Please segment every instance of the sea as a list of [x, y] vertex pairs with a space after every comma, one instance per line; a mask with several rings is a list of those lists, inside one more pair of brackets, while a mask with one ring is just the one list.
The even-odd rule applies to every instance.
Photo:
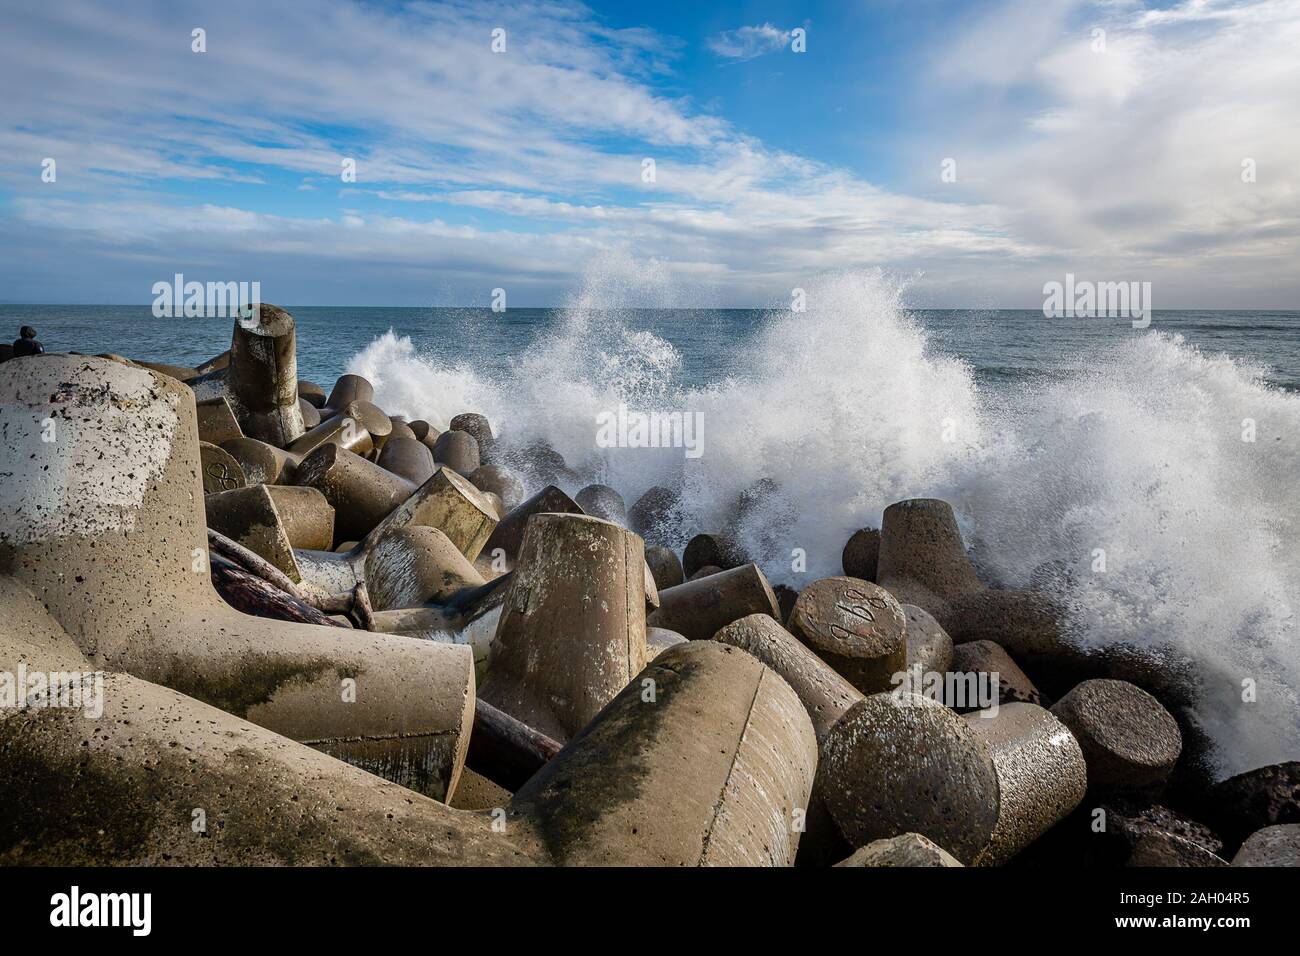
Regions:
[[[501, 441], [521, 448], [543, 442], [566, 459], [570, 493], [589, 482], [611, 485], [631, 504], [654, 484], [681, 487], [684, 500], [673, 543], [680, 546], [696, 532], [731, 528], [773, 581], [796, 586], [841, 571], [840, 550], [856, 528], [878, 526], [885, 506], [906, 497], [940, 497], [951, 502], [983, 576], [995, 585], [1022, 586], [1047, 564], [1068, 569], [1071, 633], [1090, 645], [1125, 643], [1193, 663], [1202, 688], [1194, 717], [1213, 742], [1217, 772], [1224, 775], [1300, 755], [1300, 311], [1156, 310], [1144, 329], [1123, 318], [1046, 318], [1041, 311], [910, 309], [905, 288], [874, 274], [839, 274], [807, 288], [807, 309], [663, 309], [644, 288], [628, 298], [619, 286], [590, 282], [561, 309], [294, 307], [299, 375], [328, 389], [343, 371], [368, 377], [384, 410], [444, 427], [460, 411], [485, 413]], [[154, 318], [149, 306], [0, 305], [0, 335], [32, 324], [47, 351], [101, 352], [192, 367], [230, 347], [230, 319]], [[598, 440], [596, 422], [619, 411], [689, 416], [699, 427], [697, 456], [680, 447], [629, 447]]]

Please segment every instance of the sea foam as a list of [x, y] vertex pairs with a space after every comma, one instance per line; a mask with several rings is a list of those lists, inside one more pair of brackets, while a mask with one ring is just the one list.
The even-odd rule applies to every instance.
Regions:
[[[500, 376], [437, 363], [418, 353], [410, 339], [387, 333], [354, 357], [348, 368], [373, 380], [381, 407], [443, 427], [460, 411], [480, 410], [507, 444], [520, 448], [545, 440], [574, 470], [565, 491], [596, 480], [615, 487], [630, 504], [652, 485], [681, 485], [684, 498], [673, 542], [680, 547], [697, 531], [731, 528], [773, 581], [798, 588], [819, 577], [840, 573], [840, 549], [853, 530], [878, 523], [887, 504], [911, 496], [950, 500], [984, 577], [1003, 586], [1025, 586], [1037, 570], [1055, 561], [1073, 637], [1089, 645], [1129, 644], [1193, 661], [1201, 684], [1194, 717], [1212, 739], [1221, 776], [1300, 755], [1300, 656], [1295, 612], [1300, 599], [1300, 494], [1300, 397], [1266, 386], [1260, 369], [1199, 351], [1173, 335], [1125, 330], [1093, 365], [1045, 385], [982, 393], [968, 364], [937, 352], [923, 329], [903, 308], [903, 287], [880, 274], [830, 274], [806, 286], [807, 312], [772, 309], [751, 337], [723, 347], [740, 350], [731, 375], [705, 388], [680, 382], [681, 357], [671, 344], [643, 327], [637, 309], [687, 305], [661, 270], [614, 257], [597, 263], [555, 327], [542, 334]], [[692, 460], [679, 449], [597, 447], [597, 417], [624, 405], [638, 411], [699, 413], [705, 422], [703, 455]], [[1252, 682], [1256, 701], [1241, 700]]]

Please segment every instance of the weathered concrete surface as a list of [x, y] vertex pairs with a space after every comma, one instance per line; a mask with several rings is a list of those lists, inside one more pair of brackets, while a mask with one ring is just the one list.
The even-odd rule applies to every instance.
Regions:
[[[714, 641], [741, 648], [751, 654], [782, 677], [796, 693], [810, 718], [819, 747], [823, 747], [832, 727], [854, 703], [864, 696], [825, 662], [766, 614], [753, 614], [727, 625], [715, 634]], [[799, 865], [827, 865], [843, 856], [848, 849], [825, 803], [823, 774], [819, 771], [809, 798], [803, 835], [799, 847]]]
[[[474, 692], [473, 657], [467, 648], [332, 628], [290, 624], [238, 614], [219, 598], [210, 583], [193, 398], [188, 388], [167, 377], [104, 360], [50, 354], [37, 363], [17, 363], [0, 378], [0, 456], [16, 465], [12, 477], [0, 484], [0, 573], [16, 576], [46, 605], [95, 665], [159, 683], [440, 797], [454, 787], [466, 747]], [[46, 418], [55, 422], [53, 443], [40, 440]], [[355, 700], [346, 700], [344, 681], [355, 681]]]
[[776, 597], [760, 569], [753, 563], [659, 591], [660, 607], [646, 618], [649, 625], [677, 631], [691, 640], [710, 640], [718, 630], [734, 621], [754, 613], [765, 613], [777, 620], [780, 612]]
[[965, 719], [978, 738], [989, 748], [998, 777], [998, 820], [988, 846], [979, 858], [980, 865], [998, 865], [1012, 858], [1076, 808], [1087, 791], [1087, 774], [1082, 751], [1071, 732], [1046, 709], [1027, 703], [1002, 704], [995, 718], [986, 713], [969, 714]]
[[468, 432], [457, 430], [448, 430], [440, 435], [431, 449], [435, 461], [440, 465], [444, 465], [463, 475], [471, 474], [479, 468], [481, 463], [480, 452], [477, 440]]
[[676, 553], [669, 548], [660, 545], [646, 546], [646, 562], [659, 590], [670, 588], [684, 583], [685, 578], [683, 566]]
[[204, 504], [207, 526], [249, 549], [276, 567], [296, 583], [302, 582], [302, 578], [296, 562], [290, 536], [268, 487], [263, 484], [206, 495]]
[[753, 614], [731, 623], [719, 630], [714, 636], [715, 641], [741, 648], [754, 656], [778, 673], [792, 688], [807, 710], [819, 744], [823, 743], [834, 725], [851, 706], [863, 698], [863, 694], [841, 677], [837, 672], [801, 643], [767, 614]]
[[563, 743], [579, 731], [646, 665], [645, 573], [641, 538], [615, 524], [586, 516], [544, 513], [531, 517], [497, 629], [490, 666], [481, 690], [484, 699], [533, 728]]
[[467, 477], [471, 482], [482, 491], [498, 494], [506, 513], [515, 508], [525, 500], [525, 488], [521, 480], [509, 469], [503, 466], [492, 464], [482, 465]]
[[361, 422], [350, 404], [345, 409], [322, 420], [320, 424], [303, 434], [287, 447], [287, 452], [298, 462], [324, 444], [334, 444], [363, 457], [375, 448], [374, 438]]
[[728, 534], [696, 534], [687, 544], [682, 555], [682, 565], [684, 574], [687, 579], [694, 577], [703, 568], [712, 567], [718, 570], [727, 570], [751, 563], [751, 560], [745, 553], [742, 547]]
[[318, 426], [321, 422], [321, 416], [318, 408], [303, 398], [301, 396], [298, 401], [300, 413], [302, 417], [304, 429], [310, 429]]
[[1154, 697], [1132, 684], [1107, 678], [1081, 682], [1052, 707], [1052, 712], [1077, 738], [1087, 763], [1089, 784], [1100, 793], [1141, 792], [1158, 793], [1174, 767], [1182, 750], [1182, 737], [1176, 721]]
[[687, 639], [682, 634], [662, 628], [646, 627], [647, 663], [668, 649], [679, 644], [685, 643]]
[[369, 537], [371, 543], [397, 528], [413, 525], [433, 527], [442, 531], [470, 562], [477, 558], [497, 526], [496, 513], [482, 493], [469, 481], [450, 468], [440, 467], [375, 528]]
[[870, 582], [850, 577], [830, 577], [813, 582], [800, 593], [788, 622], [790, 631], [802, 640], [863, 694], [881, 693], [896, 685], [895, 676], [905, 671], [907, 664], [906, 622], [901, 606], [886, 590]]
[[[533, 862], [505, 836], [492, 832], [489, 817], [452, 811], [442, 804], [169, 689], [111, 671], [103, 676], [103, 712], [97, 720], [79, 710], [47, 708], [0, 712], [0, 806], [0, 865], [526, 865]], [[74, 642], [12, 577], [0, 576], [0, 670], [92, 671]]]
[[849, 857], [835, 865], [839, 867], [961, 867], [962, 863], [937, 844], [918, 833], [907, 833], [893, 838], [877, 840], [857, 850]]
[[628, 526], [646, 541], [653, 544], [665, 544], [664, 539], [679, 516], [680, 495], [678, 491], [662, 486], [654, 486], [646, 491], [628, 510]]
[[349, 373], [339, 377], [325, 402], [325, 407], [336, 410], [341, 409], [355, 401], [373, 401], [374, 395], [373, 385], [364, 377]]
[[583, 488], [576, 493], [574, 500], [586, 514], [622, 525], [626, 526], [626, 507], [622, 496], [614, 489], [606, 485], [592, 484]]
[[860, 846], [908, 832], [917, 832], [940, 844], [967, 866], [978, 861], [994, 834], [998, 816], [998, 776], [991, 753], [966, 722], [941, 704], [912, 693], [879, 693], [857, 702], [832, 728], [823, 747], [822, 775], [826, 804], [848, 843]]
[[[1020, 702], [1043, 706], [1042, 696], [1031, 680], [1001, 646], [990, 640], [964, 642], [954, 647], [951, 659], [951, 669], [957, 673], [972, 673], [984, 675], [998, 674], [997, 702], [1001, 704]], [[960, 712], [979, 708], [980, 701], [968, 701], [948, 700], [947, 704]]]
[[317, 384], [308, 380], [299, 379], [297, 385], [299, 399], [307, 402], [318, 410], [326, 405], [326, 396], [324, 390]]
[[816, 741], [808, 716], [792, 689], [776, 674], [744, 651], [714, 642], [690, 642], [665, 651], [588, 726], [517, 793], [510, 812], [510, 831], [518, 818], [531, 832], [517, 839], [562, 864], [635, 866], [790, 865], [800, 837], [792, 822], [807, 803], [816, 767]]
[[205, 441], [200, 441], [200, 461], [204, 493], [215, 493], [245, 487], [248, 482], [242, 467], [232, 455], [220, 447]]
[[265, 490], [274, 502], [290, 544], [295, 549], [327, 550], [332, 546], [334, 538], [334, 509], [317, 489], [300, 486], [289, 486], [265, 485]]
[[431, 602], [443, 603], [461, 590], [484, 585], [484, 579], [440, 529], [424, 526], [412, 525], [385, 534], [368, 549], [365, 564], [365, 579], [373, 607], [378, 610], [414, 607]]
[[901, 608], [906, 622], [906, 655], [908, 668], [920, 667], [921, 672], [945, 673], [952, 668], [954, 657], [954, 646], [951, 638], [938, 622], [925, 610], [915, 605], [903, 604]]
[[481, 451], [485, 453], [489, 452], [495, 441], [489, 421], [484, 415], [472, 412], [456, 414], [449, 422], [448, 431], [464, 431], [474, 437]]
[[200, 439], [211, 444], [220, 445], [229, 440], [243, 437], [243, 433], [227, 398], [220, 396], [196, 403], [197, 421]]
[[416, 485], [421, 485], [431, 477], [435, 469], [435, 465], [431, 451], [412, 436], [390, 436], [383, 446], [377, 461], [378, 465]]
[[357, 455], [331, 443], [324, 443], [304, 458], [295, 471], [295, 484], [317, 488], [335, 509], [335, 529], [338, 536], [347, 539], [362, 539], [415, 491], [415, 486], [404, 479]]
[[243, 437], [230, 439], [220, 446], [238, 462], [249, 483], [275, 484], [290, 480], [294, 469], [301, 458], [286, 451], [252, 438]]
[[901, 602], [915, 604], [931, 612], [943, 623], [945, 619], [942, 609], [945, 602], [965, 594], [984, 589], [967, 556], [951, 505], [938, 499], [909, 499], [891, 505], [884, 511], [878, 552], [876, 582], [888, 590]]
[[1231, 861], [1231, 865], [1241, 867], [1300, 867], [1300, 824], [1280, 824], [1261, 829], [1247, 838]]
[[561, 513], [581, 515], [583, 510], [564, 492], [553, 485], [548, 485], [522, 503], [510, 510], [494, 529], [483, 548], [490, 556], [499, 548], [511, 565], [515, 561], [524, 537], [528, 521], [534, 515], [544, 513]]
[[281, 447], [287, 446], [305, 431], [297, 393], [296, 332], [294, 320], [288, 312], [274, 305], [261, 304], [256, 314], [249, 313], [236, 319], [226, 380], [226, 395], [245, 435]]
[[880, 530], [875, 528], [864, 528], [857, 531], [848, 539], [842, 552], [842, 566], [845, 576], [876, 582], [877, 568], [880, 540]]

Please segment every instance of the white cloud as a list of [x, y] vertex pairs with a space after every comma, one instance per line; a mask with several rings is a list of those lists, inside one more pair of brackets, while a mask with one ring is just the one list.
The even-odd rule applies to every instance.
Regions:
[[[888, 190], [814, 159], [774, 149], [646, 82], [672, 62], [676, 45], [645, 30], [610, 30], [577, 5], [520, 2], [487, 11], [469, 1], [383, 10], [340, 0], [279, 8], [273, 18], [245, 0], [215, 8], [182, 3], [132, 7], [130, 16], [72, 0], [10, 16], [0, 74], [5, 89], [41, 91], [0, 100], [0, 154], [21, 160], [0, 165], [0, 183], [16, 197], [0, 222], [0, 276], [11, 296], [61, 282], [70, 261], [86, 272], [95, 255], [124, 269], [157, 269], [179, 257], [206, 263], [249, 261], [261, 270], [309, 275], [312, 258], [331, 261], [331, 283], [381, 281], [378, 295], [418, 300], [447, 276], [523, 278], [543, 301], [556, 301], [594, 251], [622, 247], [652, 258], [726, 305], [767, 302], [820, 271], [881, 265], [917, 276], [917, 302], [1034, 305], [1045, 276], [1065, 271], [1155, 280], [1166, 305], [1288, 303], [1299, 290], [1293, 264], [1300, 256], [1299, 75], [1300, 0], [1186, 4], [1155, 18], [1135, 4], [1008, 0], [952, 27], [889, 95], [923, 97], [932, 112], [912, 130], [916, 175]], [[271, 216], [219, 200], [197, 207], [178, 184], [202, 183], [205, 198], [215, 189], [265, 181], [271, 203], [282, 179], [290, 192], [316, 185], [317, 217]], [[189, 28], [196, 21], [208, 28], [208, 54], [189, 52]], [[59, 157], [58, 186], [39, 183], [39, 157]], [[509, 53], [490, 53], [490, 29], [500, 23], [510, 32]], [[1260, 181], [1247, 187], [1238, 177], [1243, 156], [1258, 160]], [[957, 157], [959, 181], [940, 185], [939, 161]], [[1090, 52], [1090, 27], [1108, 28], [1107, 53]], [[338, 180], [343, 158], [357, 160], [357, 183]], [[641, 182], [641, 160], [656, 158], [656, 182]], [[787, 34], [764, 23], [752, 43]], [[399, 214], [354, 207], [388, 201]]]
[[790, 40], [790, 31], [780, 29], [769, 23], [753, 26], [743, 26], [737, 29], [724, 31], [706, 41], [708, 46], [715, 54], [725, 58], [744, 60], [752, 59], [767, 53], [782, 49]]

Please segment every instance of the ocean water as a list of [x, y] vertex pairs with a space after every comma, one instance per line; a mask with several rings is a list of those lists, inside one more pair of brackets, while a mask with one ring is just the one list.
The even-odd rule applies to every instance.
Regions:
[[[631, 265], [594, 269], [563, 310], [296, 308], [300, 375], [327, 387], [345, 370], [364, 374], [376, 384], [377, 402], [391, 413], [427, 419], [440, 428], [460, 411], [482, 411], [509, 446], [546, 441], [572, 469], [568, 492], [595, 480], [614, 486], [630, 504], [653, 484], [684, 488], [676, 542], [731, 524], [772, 580], [797, 586], [840, 571], [840, 551], [854, 529], [878, 524], [884, 507], [904, 497], [933, 496], [950, 500], [986, 579], [1019, 587], [1048, 561], [1066, 565], [1072, 634], [1094, 645], [1122, 642], [1192, 661], [1201, 684], [1195, 717], [1214, 742], [1220, 775], [1300, 756], [1300, 652], [1296, 616], [1300, 598], [1300, 312], [1157, 312], [1145, 331], [1119, 319], [1047, 319], [1039, 312], [910, 310], [905, 288], [875, 274], [833, 275], [808, 286], [808, 310], [666, 310], [683, 292]], [[152, 318], [147, 307], [0, 306], [0, 327], [34, 324], [47, 350], [103, 351], [191, 366], [229, 347], [228, 321]], [[598, 447], [595, 418], [620, 406], [700, 416], [702, 450]], [[737, 499], [743, 494], [751, 504], [737, 523]]]
[[[437, 364], [469, 364], [489, 376], [502, 376], [537, 340], [564, 328], [566, 309], [511, 309], [499, 314], [484, 308], [288, 307], [298, 324], [299, 374], [328, 388], [354, 355], [387, 332], [410, 339], [417, 352]], [[1037, 310], [902, 310], [925, 328], [934, 350], [969, 362], [980, 388], [993, 389], [1079, 373], [1117, 346], [1142, 334], [1123, 319], [1046, 318]], [[48, 351], [108, 352], [184, 366], [198, 364], [230, 347], [229, 321], [222, 319], [157, 319], [148, 306], [0, 305], [0, 341], [12, 341], [22, 325], [34, 325]], [[620, 322], [632, 329], [643, 329], [673, 346], [679, 363], [675, 370], [679, 384], [702, 388], [746, 371], [745, 347], [757, 342], [771, 311], [749, 309], [636, 309], [616, 310]], [[1182, 336], [1189, 346], [1223, 354], [1261, 368], [1266, 383], [1300, 393], [1300, 312], [1156, 311], [1149, 332]]]

